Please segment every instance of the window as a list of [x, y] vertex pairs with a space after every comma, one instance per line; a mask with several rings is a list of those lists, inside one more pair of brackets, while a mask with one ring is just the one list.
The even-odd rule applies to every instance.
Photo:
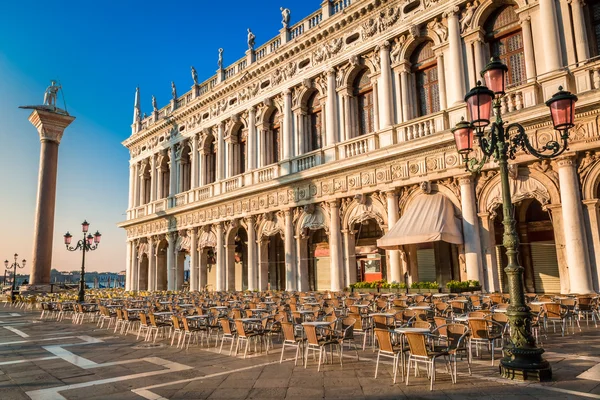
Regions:
[[317, 150], [322, 147], [322, 118], [321, 105], [318, 98], [318, 93], [316, 90], [311, 96], [307, 102], [309, 131], [307, 136], [308, 140], [306, 147], [308, 152]]
[[373, 105], [374, 101], [373, 96], [373, 90], [368, 72], [368, 70], [364, 70], [356, 77], [354, 85], [354, 94], [357, 100], [358, 114], [358, 136], [363, 135], [374, 131], [374, 110]]
[[217, 156], [216, 153], [217, 149], [215, 145], [215, 139], [210, 137], [206, 157], [206, 174], [207, 184], [214, 183], [216, 180], [216, 160]]
[[419, 46], [411, 56], [411, 60], [415, 83], [418, 117], [423, 116], [440, 111], [439, 93], [438, 72], [437, 64], [433, 48], [433, 42], [427, 41]]
[[592, 40], [590, 41], [593, 47], [592, 50], [593, 54], [597, 56], [600, 55], [600, 1], [588, 1], [589, 11], [589, 16], [591, 24], [591, 36]]
[[280, 143], [280, 122], [279, 113], [275, 110], [270, 117], [270, 124], [271, 128], [269, 132], [269, 138], [267, 138], [268, 145], [270, 146], [270, 153], [266, 156], [270, 157], [268, 164], [277, 163], [280, 159], [279, 141]]
[[244, 135], [245, 130], [243, 126], [240, 126], [235, 133], [231, 144], [232, 148], [232, 156], [233, 168], [232, 175], [236, 175], [245, 173], [246, 161], [246, 135]]
[[499, 58], [508, 68], [506, 86], [516, 85], [526, 80], [525, 62], [522, 31], [519, 24], [519, 20], [515, 10], [515, 6], [506, 6], [495, 12], [490, 18], [486, 24], [486, 39], [489, 43], [491, 55]]

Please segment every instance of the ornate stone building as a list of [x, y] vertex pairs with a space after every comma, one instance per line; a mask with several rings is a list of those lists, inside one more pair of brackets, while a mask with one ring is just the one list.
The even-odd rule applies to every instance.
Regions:
[[[450, 129], [467, 114], [463, 96], [476, 82], [490, 55], [498, 55], [508, 67], [508, 93], [502, 105], [506, 121], [523, 123], [534, 145], [556, 137], [545, 102], [561, 85], [579, 97], [569, 151], [557, 161], [540, 161], [520, 151], [512, 163], [512, 195], [521, 242], [519, 259], [524, 268], [527, 291], [574, 293], [598, 291], [600, 276], [600, 189], [599, 124], [600, 108], [600, 1], [569, 0], [461, 1], [452, 0], [325, 0], [319, 10], [292, 26], [287, 18], [279, 35], [256, 49], [250, 30], [246, 55], [228, 67], [220, 59], [217, 74], [204, 82], [195, 81], [190, 91], [178, 97], [174, 87], [172, 102], [142, 118], [138, 92], [131, 135], [123, 144], [131, 151], [128, 219], [119, 225], [127, 230], [127, 289], [178, 289], [183, 285], [184, 263], [190, 265], [190, 289], [229, 290], [238, 289], [339, 290], [358, 280], [382, 277], [390, 281], [479, 280], [487, 291], [505, 290], [499, 179], [496, 165], [488, 162], [480, 175], [465, 174]], [[408, 239], [402, 250], [382, 251], [375, 244], [397, 221], [410, 217], [429, 227], [448, 225], [453, 216], [423, 207], [423, 203], [452, 208], [463, 236], [453, 244], [443, 241], [416, 243]]]

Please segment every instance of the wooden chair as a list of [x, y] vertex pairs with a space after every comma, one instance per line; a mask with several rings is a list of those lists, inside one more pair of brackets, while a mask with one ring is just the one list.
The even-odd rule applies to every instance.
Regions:
[[[315, 351], [319, 351], [318, 368], [319, 372], [322, 361], [326, 360], [326, 347], [329, 347], [331, 352], [333, 346], [337, 346], [340, 354], [340, 365], [342, 362], [341, 349], [341, 345], [339, 341], [330, 337], [333, 335], [324, 335], [320, 338], [317, 336], [316, 327], [313, 325], [302, 324], [306, 334], [307, 342], [306, 342], [304, 366], [306, 369], [308, 357], [308, 352], [313, 350], [313, 356]], [[328, 331], [328, 328], [320, 328], [321, 330]], [[322, 356], [325, 355], [325, 358]]]
[[296, 348], [295, 361], [295, 365], [297, 365], [298, 356], [301, 355], [301, 363], [304, 363], [303, 355], [304, 351], [304, 344], [306, 340], [303, 336], [295, 334], [295, 329], [293, 324], [289, 322], [281, 322], [281, 327], [284, 335], [284, 339], [282, 343], [282, 350], [280, 360], [280, 364], [282, 363], [284, 354], [286, 347], [292, 347]]
[[377, 379], [380, 357], [392, 358], [393, 372], [393, 382], [395, 385], [398, 369], [401, 369], [401, 380], [404, 376], [404, 366], [402, 360], [403, 348], [400, 346], [393, 346], [392, 343], [390, 330], [375, 328], [375, 335], [379, 344], [374, 378]]
[[410, 349], [407, 368], [406, 379], [406, 384], [408, 387], [410, 373], [411, 361], [414, 365], [415, 370], [418, 375], [418, 364], [422, 363], [426, 365], [427, 373], [430, 380], [430, 390], [433, 390], [433, 387], [436, 375], [435, 360], [440, 357], [445, 357], [452, 380], [454, 382], [452, 370], [448, 357], [448, 352], [443, 350], [436, 351], [428, 346], [425, 334], [417, 333], [404, 333]]
[[492, 365], [494, 365], [495, 345], [496, 340], [502, 339], [502, 332], [504, 328], [499, 324], [487, 319], [475, 319], [473, 318], [468, 320], [468, 324], [470, 332], [469, 343], [469, 356], [472, 360], [472, 345], [476, 344], [476, 353], [479, 354], [479, 344], [486, 344], [491, 351]]

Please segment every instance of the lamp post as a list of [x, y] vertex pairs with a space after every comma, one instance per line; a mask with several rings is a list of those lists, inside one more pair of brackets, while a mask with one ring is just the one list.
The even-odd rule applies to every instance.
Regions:
[[85, 299], [85, 256], [86, 252], [96, 250], [100, 242], [101, 234], [97, 231], [93, 236], [88, 233], [89, 224], [85, 219], [82, 225], [83, 239], [77, 242], [75, 247], [70, 246], [72, 237], [72, 236], [68, 231], [64, 236], [64, 242], [68, 251], [73, 251], [82, 250], [82, 262], [80, 278], [80, 284], [78, 298], [78, 300], [81, 304]]
[[[13, 278], [11, 292], [11, 302], [14, 302], [15, 298], [16, 280], [16, 272], [17, 268], [24, 268], [26, 263], [25, 259], [22, 260], [20, 265], [17, 261], [19, 255], [15, 253], [14, 256], [14, 263], [10, 264], [8, 260], [5, 260], [4, 264], [6, 269], [4, 274], [6, 274], [6, 271], [13, 270]], [[5, 276], [5, 281], [6, 279], [6, 275]]]
[[[501, 99], [504, 95], [507, 67], [496, 58], [492, 58], [481, 74], [485, 81], [486, 86], [482, 86], [480, 82], [466, 94], [465, 100], [471, 121], [461, 121], [452, 129], [458, 152], [462, 157], [466, 170], [477, 173], [492, 156], [499, 163], [502, 192], [504, 224], [503, 246], [506, 250], [508, 264], [504, 270], [507, 274], [510, 297], [510, 304], [507, 311], [510, 327], [510, 341], [504, 348], [505, 357], [500, 362], [500, 371], [503, 377], [514, 379], [526, 379], [549, 380], [552, 374], [551, 368], [548, 362], [542, 358], [544, 350], [537, 346], [531, 332], [531, 317], [530, 308], [526, 305], [523, 282], [523, 267], [519, 265], [517, 259], [519, 240], [515, 229], [508, 174], [508, 159], [514, 159], [517, 151], [522, 150], [540, 159], [553, 159], [568, 149], [569, 131], [574, 125], [575, 104], [577, 97], [559, 87], [559, 92], [545, 103], [549, 107], [554, 128], [560, 135], [560, 140], [550, 140], [537, 149], [531, 144], [523, 126], [517, 123], [505, 125], [501, 115]], [[473, 149], [475, 137], [484, 156], [481, 161], [469, 157]], [[494, 108], [495, 120], [490, 122], [491, 109]], [[490, 129], [486, 132], [488, 125]]]

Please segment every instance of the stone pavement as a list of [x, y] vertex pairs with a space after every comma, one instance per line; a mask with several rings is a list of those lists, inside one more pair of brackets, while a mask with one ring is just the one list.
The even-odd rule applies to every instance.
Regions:
[[[59, 322], [38, 319], [40, 313], [0, 306], [0, 400], [36, 398], [42, 400], [67, 399], [246, 399], [289, 398], [448, 399], [480, 398], [495, 399], [600, 399], [600, 331], [591, 325], [562, 338], [559, 334], [551, 334], [543, 343], [552, 366], [555, 380], [544, 384], [514, 382], [501, 379], [496, 366], [492, 367], [489, 353], [483, 351], [483, 357], [474, 361], [473, 375], [469, 377], [464, 360], [458, 364], [459, 374], [457, 384], [452, 384], [443, 364], [439, 364], [434, 390], [430, 393], [426, 377], [410, 377], [409, 387], [403, 382], [392, 384], [390, 363], [381, 364], [379, 378], [373, 379], [376, 353], [359, 351], [360, 361], [352, 351], [346, 351], [343, 368], [336, 359], [317, 373], [316, 362], [309, 359], [308, 367], [294, 366], [293, 359], [287, 358], [280, 364], [280, 344], [268, 354], [249, 355], [247, 359], [220, 354], [212, 348], [191, 345], [189, 350], [175, 349], [163, 340], [155, 346], [136, 339], [135, 335], [124, 336], [109, 330], [97, 328], [95, 323], [86, 322], [82, 325], [73, 325], [70, 320]], [[293, 357], [294, 351], [290, 350], [285, 357]]]

